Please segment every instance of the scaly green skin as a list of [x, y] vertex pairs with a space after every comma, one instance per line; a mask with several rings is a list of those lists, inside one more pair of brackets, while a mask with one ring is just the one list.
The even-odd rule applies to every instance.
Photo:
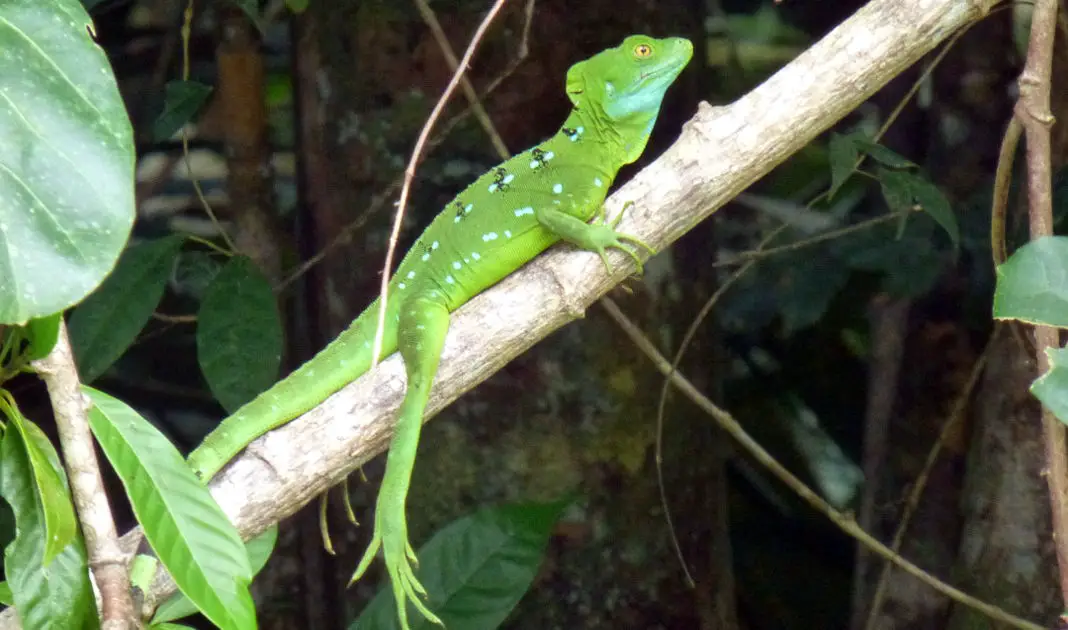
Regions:
[[[383, 356], [399, 348], [409, 378], [377, 503], [373, 538], [352, 579], [358, 579], [382, 547], [402, 627], [408, 629], [406, 602], [410, 602], [429, 620], [442, 623], [422, 602], [425, 592], [412, 570], [417, 560], [407, 538], [405, 503], [425, 409], [449, 323], [449, 314], [561, 239], [599, 254], [610, 271], [605, 249], [620, 248], [642, 266], [632, 247], [650, 248], [636, 238], [615, 231], [617, 220], [589, 222], [602, 213], [604, 198], [620, 167], [636, 160], [644, 149], [665, 93], [692, 56], [692, 44], [681, 38], [658, 39], [637, 35], [572, 67], [567, 74], [567, 93], [574, 107], [558, 134], [488, 171], [457, 196], [433, 221], [403, 259], [389, 286]], [[301, 415], [369, 369], [378, 308], [377, 300], [322, 352], [222, 422], [189, 457], [190, 466], [204, 479], [209, 479], [253, 439]]]

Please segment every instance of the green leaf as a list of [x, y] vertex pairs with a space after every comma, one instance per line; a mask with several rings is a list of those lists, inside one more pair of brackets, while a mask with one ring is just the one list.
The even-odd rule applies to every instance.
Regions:
[[4, 567], [14, 603], [23, 628], [51, 630], [97, 628], [97, 616], [84, 547], [80, 538], [76, 538], [59, 553], [45, 569], [44, 562], [47, 536], [42, 508], [33, 478], [32, 466], [28, 458], [26, 443], [18, 430], [7, 430], [0, 444], [0, 494], [14, 511], [18, 534], [4, 551]]
[[911, 177], [908, 173], [903, 172], [880, 169], [878, 175], [884, 199], [889, 209], [894, 212], [909, 210], [912, 206], [912, 193], [910, 185]]
[[75, 514], [65, 479], [61, 474], [59, 457], [48, 438], [38, 426], [21, 415], [16, 408], [10, 408], [12, 423], [21, 434], [31, 467], [40, 505], [44, 519], [46, 541], [43, 560], [46, 568], [58, 554], [76, 538], [78, 532]]
[[232, 412], [277, 381], [282, 349], [282, 329], [275, 299], [267, 280], [247, 257], [235, 257], [218, 274], [206, 294], [199, 310], [197, 334], [198, 361], [211, 390], [226, 410]]
[[197, 479], [173, 445], [148, 422], [123, 402], [89, 387], [83, 387], [94, 405], [89, 414], [90, 426], [101, 447], [123, 484], [138, 522], [142, 525], [146, 538], [180, 589], [208, 619], [224, 630], [256, 628], [255, 609], [248, 588], [251, 576], [248, 558], [238, 534], [203, 484]]
[[[558, 502], [546, 504], [527, 504], [485, 509], [455, 521], [440, 531], [418, 551], [419, 565], [418, 574], [429, 595], [428, 605], [441, 619], [449, 630], [481, 630], [498, 627], [528, 589], [541, 563], [551, 529], [569, 502]], [[356, 621], [349, 626], [350, 630], [395, 628], [399, 626], [392, 592], [388, 584], [382, 588]], [[409, 615], [412, 630], [439, 628], [413, 610]]]
[[844, 136], [833, 132], [829, 144], [828, 155], [830, 164], [832, 183], [828, 195], [828, 199], [832, 198], [851, 175], [857, 162], [858, 154], [856, 147], [849, 136]]
[[937, 187], [929, 181], [913, 173], [883, 169], [879, 169], [877, 173], [887, 205], [892, 211], [897, 212], [908, 210], [917, 205], [941, 226], [949, 238], [955, 250], [959, 249], [960, 241], [960, 230], [955, 216], [947, 199]]
[[0, 71], [5, 87], [0, 116], [3, 140], [0, 151], [0, 324], [20, 324], [65, 310], [93, 290], [114, 265], [129, 234], [134, 217], [134, 150], [131, 127], [107, 57], [89, 34], [90, 18], [78, 0], [7, 0], [0, 5]]
[[1041, 324], [1063, 328], [1068, 327], [1068, 237], [1058, 236], [1046, 236], [1027, 243], [1011, 255], [1008, 260], [997, 268], [997, 279], [992, 313], [996, 319], [1014, 319], [1033, 324]]
[[872, 141], [865, 135], [861, 132], [856, 132], [848, 136], [855, 147], [869, 156], [877, 162], [887, 167], [894, 169], [902, 169], [916, 167], [917, 165], [891, 150], [883, 146]]
[[61, 313], [56, 313], [50, 316], [30, 320], [26, 326], [26, 336], [29, 343], [28, 359], [32, 361], [43, 358], [50, 353], [58, 338], [59, 325], [62, 315]]
[[13, 607], [14, 603], [13, 595], [10, 587], [6, 581], [0, 581], [0, 604]]
[[194, 117], [207, 100], [212, 91], [212, 87], [195, 81], [187, 81], [176, 80], [166, 83], [163, 110], [153, 124], [153, 135], [157, 141], [165, 141], [171, 138], [188, 122]]
[[928, 180], [912, 175], [910, 183], [910, 188], [913, 197], [923, 210], [935, 220], [944, 230], [952, 243], [955, 251], [960, 248], [960, 230], [956, 219], [948, 200], [938, 188]]
[[[266, 563], [275, 546], [278, 530], [277, 525], [273, 525], [259, 535], [247, 542], [246, 547], [253, 575], [257, 575]], [[185, 595], [178, 593], [163, 602], [157, 609], [152, 619], [152, 623], [161, 623], [183, 618], [196, 613], [197, 609]]]
[[1048, 371], [1034, 382], [1030, 389], [1034, 396], [1063, 423], [1068, 424], [1068, 349], [1058, 348], [1046, 348], [1045, 351], [1049, 359], [1050, 367]]
[[184, 241], [180, 235], [133, 244], [123, 254], [116, 269], [93, 294], [74, 310], [69, 321], [69, 335], [83, 383], [90, 383], [106, 371], [129, 347], [150, 318], [162, 295], [175, 258]]

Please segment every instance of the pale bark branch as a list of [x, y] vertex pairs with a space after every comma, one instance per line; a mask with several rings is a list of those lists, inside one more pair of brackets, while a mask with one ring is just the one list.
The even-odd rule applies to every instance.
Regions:
[[57, 343], [48, 356], [31, 363], [47, 387], [56, 422], [65, 467], [85, 542], [89, 566], [98, 587], [101, 619], [104, 630], [125, 630], [135, 618], [126, 563], [130, 558], [120, 547], [117, 533], [102, 477], [87, 416], [89, 404], [82, 392], [65, 326], [61, 321]]

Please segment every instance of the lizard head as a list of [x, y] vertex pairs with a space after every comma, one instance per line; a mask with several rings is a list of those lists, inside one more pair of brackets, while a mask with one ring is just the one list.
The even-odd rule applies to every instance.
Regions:
[[665, 93], [692, 57], [693, 47], [689, 40], [677, 37], [660, 39], [642, 35], [633, 35], [625, 39], [619, 46], [606, 50], [572, 66], [568, 71], [566, 91], [576, 109], [587, 109], [611, 121], [611, 127], [622, 134], [627, 158], [636, 159], [643, 149], [659, 110]]

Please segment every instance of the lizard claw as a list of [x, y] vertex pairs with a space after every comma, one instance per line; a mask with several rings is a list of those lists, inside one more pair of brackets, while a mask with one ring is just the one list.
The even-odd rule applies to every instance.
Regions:
[[427, 597], [427, 592], [414, 573], [414, 567], [418, 565], [416, 555], [407, 538], [407, 530], [402, 506], [400, 514], [389, 514], [389, 508], [380, 502], [375, 515], [375, 528], [373, 538], [350, 581], [350, 585], [360, 578], [370, 565], [381, 547], [393, 593], [401, 629], [406, 630], [410, 628], [407, 616], [407, 607], [408, 601], [428, 620], [438, 625], [444, 626], [443, 622], [429, 609], [423, 600]]
[[627, 200], [618, 214], [610, 220], [606, 216], [603, 205], [599, 214], [602, 220], [598, 226], [606, 230], [600, 234], [601, 247], [596, 250], [609, 273], [613, 271], [605, 252], [605, 248], [616, 248], [630, 256], [636, 265], [639, 275], [644, 272], [643, 263], [633, 249], [638, 248], [644, 249], [651, 255], [656, 253], [655, 249], [640, 239], [632, 235], [615, 231], [627, 209], [634, 205], [633, 201]]

